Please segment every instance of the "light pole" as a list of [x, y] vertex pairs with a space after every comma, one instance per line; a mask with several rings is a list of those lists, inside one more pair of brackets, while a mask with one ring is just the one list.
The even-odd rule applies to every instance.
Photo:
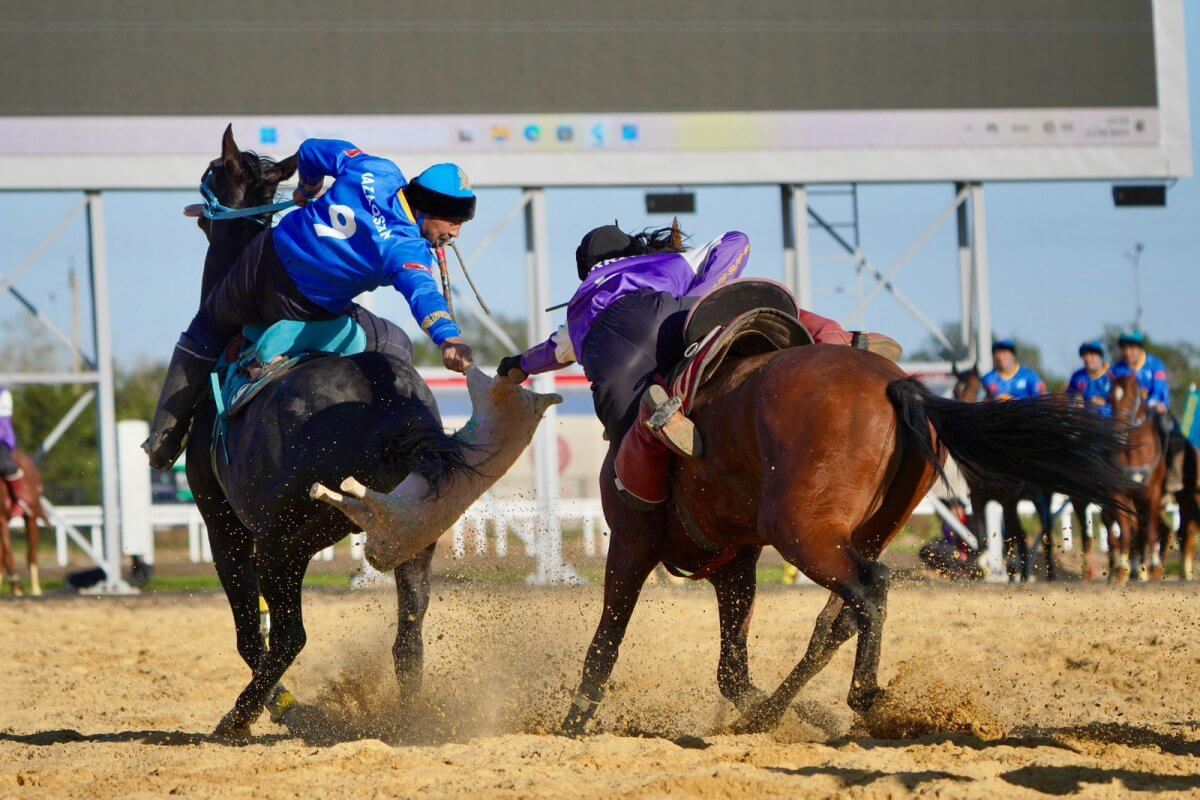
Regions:
[[1145, 248], [1142, 242], [1136, 242], [1132, 251], [1126, 251], [1125, 256], [1131, 263], [1134, 273], [1135, 295], [1136, 307], [1134, 325], [1134, 331], [1141, 331], [1141, 325], [1143, 313], [1141, 294], [1140, 267], [1140, 260]]

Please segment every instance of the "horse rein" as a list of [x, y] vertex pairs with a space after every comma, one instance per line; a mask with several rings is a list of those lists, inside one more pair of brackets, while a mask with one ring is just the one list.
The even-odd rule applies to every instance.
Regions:
[[205, 174], [199, 186], [199, 190], [204, 200], [203, 207], [201, 213], [205, 218], [215, 221], [252, 217], [254, 222], [265, 226], [269, 224], [269, 220], [263, 215], [270, 215], [296, 206], [297, 204], [293, 199], [269, 204], [237, 209], [226, 206], [219, 201], [209, 185], [212, 174], [211, 168]]

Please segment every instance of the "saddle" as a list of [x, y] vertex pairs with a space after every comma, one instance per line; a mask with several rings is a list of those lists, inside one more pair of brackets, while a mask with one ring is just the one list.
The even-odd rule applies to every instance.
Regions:
[[772, 280], [743, 279], [719, 288], [706, 295], [692, 308], [684, 325], [684, 339], [687, 346], [684, 359], [672, 372], [667, 381], [668, 393], [680, 403], [679, 409], [685, 416], [691, 411], [698, 390], [713, 377], [727, 361], [814, 343], [814, 339], [797, 317], [798, 305], [788, 289]]
[[315, 358], [333, 356], [346, 356], [364, 352], [367, 346], [366, 333], [359, 324], [347, 315], [332, 320], [311, 322], [284, 320], [268, 326], [245, 326], [240, 339], [236, 340], [211, 375], [214, 400], [217, 407], [217, 432], [214, 443], [221, 438], [228, 420], [242, 411], [262, 389], [281, 378], [302, 363]]

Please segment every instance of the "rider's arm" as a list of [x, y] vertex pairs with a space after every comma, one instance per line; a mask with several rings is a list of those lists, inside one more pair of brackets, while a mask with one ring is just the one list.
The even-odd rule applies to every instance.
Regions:
[[1160, 404], [1164, 407], [1169, 408], [1170, 402], [1170, 388], [1165, 367], [1160, 361], [1152, 366], [1152, 380], [1148, 395], [1148, 401], [1152, 404]]
[[1040, 397], [1048, 394], [1048, 389], [1046, 384], [1042, 378], [1035, 372], [1031, 370], [1028, 383], [1030, 396], [1032, 398]]
[[392, 284], [406, 299], [413, 315], [420, 326], [439, 347], [448, 339], [462, 337], [461, 330], [451, 316], [444, 297], [433, 275], [433, 257], [427, 246], [413, 241], [412, 246], [396, 247], [389, 252], [389, 274]]
[[343, 140], [310, 138], [304, 141], [297, 152], [298, 178], [307, 195], [315, 195], [322, 185], [324, 178], [328, 176], [337, 177], [343, 172], [347, 160], [363, 154], [352, 143]]
[[527, 374], [536, 374], [559, 369], [575, 362], [576, 357], [566, 324], [564, 324], [549, 336], [547, 340], [525, 351], [520, 358], [520, 369]]
[[[743, 232], [730, 231], [701, 250], [702, 259], [696, 267], [696, 276], [687, 295], [699, 296], [741, 275], [748, 263], [750, 248], [749, 239]], [[686, 258], [692, 254], [685, 254]]]

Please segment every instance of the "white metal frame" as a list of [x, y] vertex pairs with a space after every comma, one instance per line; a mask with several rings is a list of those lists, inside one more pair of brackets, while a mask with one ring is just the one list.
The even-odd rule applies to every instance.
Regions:
[[[68, 523], [54, 520], [54, 504], [47, 504], [47, 511], [56, 526], [72, 532], [77, 543], [106, 574], [102, 589], [108, 593], [128, 593], [134, 591], [121, 577], [121, 554], [117, 487], [114, 366], [112, 356], [110, 310], [108, 291], [107, 253], [105, 244], [103, 196], [99, 191], [86, 191], [84, 197], [18, 267], [0, 283], [47, 330], [70, 349], [88, 369], [74, 372], [24, 372], [0, 374], [0, 384], [77, 384], [91, 387], [69, 410], [46, 438], [37, 451], [39, 457], [49, 451], [94, 398], [98, 398], [101, 497], [103, 513], [103, 545], [85, 538]], [[86, 232], [91, 289], [89, 298], [95, 346], [94, 359], [78, 350], [73, 342], [15, 288], [14, 281], [34, 263], [81, 209], [86, 209]]]

